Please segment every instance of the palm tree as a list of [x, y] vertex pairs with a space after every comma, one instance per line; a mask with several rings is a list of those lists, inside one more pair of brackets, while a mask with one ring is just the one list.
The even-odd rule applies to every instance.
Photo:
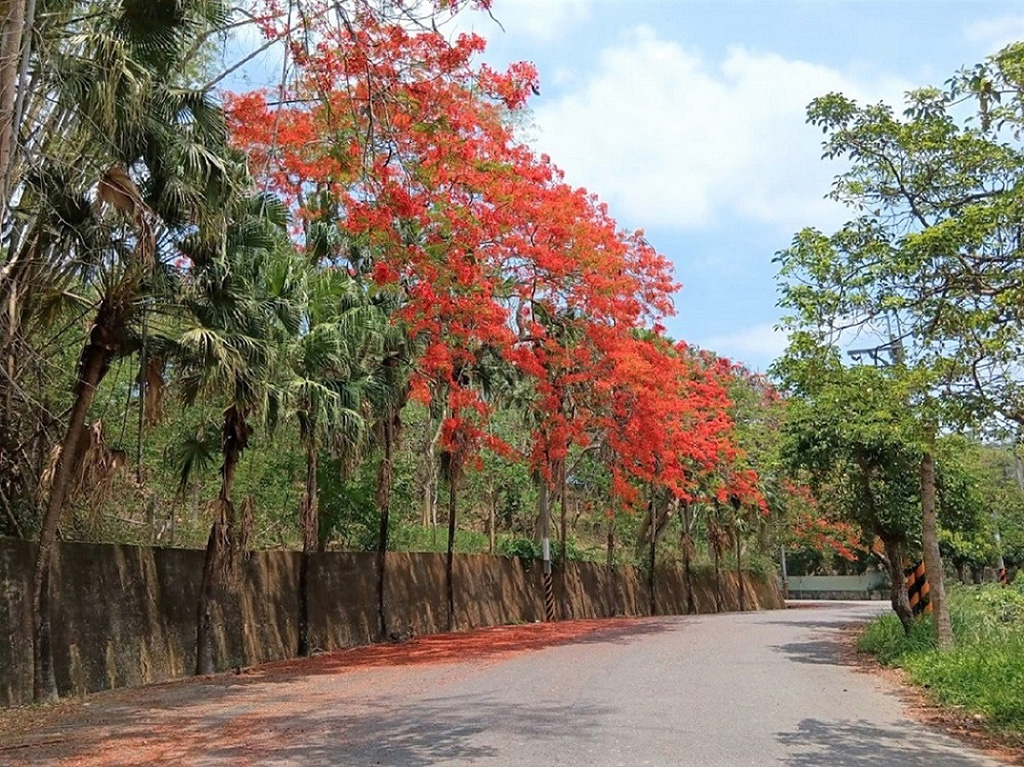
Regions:
[[51, 154], [36, 158], [19, 191], [17, 238], [12, 236], [0, 293], [8, 306], [5, 339], [9, 344], [20, 337], [44, 298], [76, 288], [77, 299], [94, 317], [79, 356], [72, 403], [43, 508], [33, 585], [35, 698], [42, 701], [57, 697], [50, 647], [49, 578], [59, 520], [83, 455], [88, 413], [97, 389], [115, 358], [134, 352], [130, 332], [146, 296], [155, 290], [178, 238], [209, 211], [219, 209], [230, 192], [230, 175], [223, 116], [205, 93], [188, 88], [181, 69], [184, 54], [197, 33], [222, 22], [226, 6], [209, 0], [186, 2], [161, 1], [155, 8], [136, 3], [106, 3], [88, 14], [92, 23], [69, 46], [51, 57], [52, 70], [38, 72], [61, 120], [62, 133]]
[[[344, 458], [375, 447], [380, 450], [377, 478], [376, 502], [380, 516], [376, 558], [378, 634], [381, 641], [388, 638], [385, 592], [394, 450], [399, 440], [402, 411], [408, 399], [410, 373], [420, 342], [408, 336], [395, 317], [403, 297], [402, 291], [368, 287], [377, 256], [372, 249], [344, 239], [336, 226], [340, 213], [331, 202], [308, 221], [305, 234], [309, 263], [315, 272], [329, 277], [316, 279], [314, 284], [335, 287], [324, 292], [328, 299], [311, 300], [310, 333], [320, 326], [339, 357], [326, 367], [308, 371], [329, 384], [321, 403], [341, 405], [340, 412], [323, 412], [321, 421], [334, 451]], [[316, 523], [308, 504], [304, 513], [304, 553], [313, 545]], [[300, 615], [300, 652], [309, 645], [302, 637], [303, 619]], [[316, 474], [307, 464], [307, 478]], [[315, 494], [307, 487], [305, 499]], [[303, 433], [315, 434], [315, 430], [303, 429]]]
[[401, 415], [409, 396], [409, 378], [411, 370], [411, 341], [394, 326], [385, 326], [385, 351], [376, 371], [373, 412], [376, 424], [376, 436], [381, 449], [376, 498], [379, 514], [379, 528], [376, 559], [378, 634], [382, 641], [389, 637], [386, 605], [386, 576], [389, 541], [391, 498], [393, 483], [393, 453], [399, 439], [402, 424]]
[[708, 543], [712, 553], [714, 572], [715, 597], [716, 611], [721, 612], [725, 607], [725, 602], [722, 591], [722, 582], [721, 563], [723, 555], [732, 540], [731, 530], [723, 512], [722, 503], [715, 497], [712, 501], [712, 511], [706, 519]]
[[735, 553], [738, 590], [738, 611], [745, 611], [744, 583], [742, 561], [743, 536], [747, 529], [746, 520], [742, 512], [742, 500], [734, 493], [729, 499], [733, 511], [730, 520]]
[[298, 333], [304, 294], [285, 232], [286, 210], [277, 202], [257, 197], [239, 202], [232, 211], [224, 240], [210, 239], [203, 230], [183, 243], [182, 251], [192, 262], [181, 301], [184, 316], [173, 359], [186, 405], [196, 401], [203, 394], [224, 403], [221, 431], [221, 481], [218, 496], [212, 503], [213, 521], [207, 544], [197, 618], [197, 675], [215, 671], [212, 614], [213, 599], [226, 574], [234, 571], [249, 531], [237, 527], [232, 492], [238, 464], [253, 432], [253, 422], [261, 410], [271, 419], [280, 408], [281, 397], [273, 383], [282, 340]]
[[687, 598], [686, 610], [688, 614], [696, 613], [696, 606], [693, 591], [693, 583], [692, 566], [695, 549], [693, 538], [693, 530], [695, 522], [695, 516], [691, 502], [684, 498], [681, 502], [681, 513], [679, 517], [681, 526], [680, 545]]
[[[449, 631], [454, 631], [457, 622], [454, 594], [454, 549], [457, 526], [457, 497], [459, 486], [462, 481], [467, 461], [479, 446], [479, 435], [476, 431], [476, 427], [463, 422], [451, 429], [447, 435], [447, 440], [441, 454], [441, 470], [448, 486], [448, 521], [446, 559], [446, 580], [447, 626]], [[476, 388], [484, 399], [494, 404], [514, 391], [519, 378], [515, 370], [496, 349], [485, 345], [477, 350], [471, 364], [457, 368], [453, 376], [453, 383], [465, 389]], [[458, 423], [452, 420], [449, 425]]]
[[285, 350], [285, 373], [284, 390], [297, 421], [306, 459], [306, 478], [300, 517], [303, 545], [299, 583], [299, 655], [308, 655], [311, 650], [309, 627], [308, 585], [310, 562], [319, 544], [318, 477], [320, 451], [328, 445], [343, 453], [356, 449], [366, 440], [367, 422], [366, 413], [374, 386], [374, 369], [379, 363], [387, 318], [368, 298], [363, 288], [343, 270], [306, 263], [307, 296], [301, 331], [291, 339]]

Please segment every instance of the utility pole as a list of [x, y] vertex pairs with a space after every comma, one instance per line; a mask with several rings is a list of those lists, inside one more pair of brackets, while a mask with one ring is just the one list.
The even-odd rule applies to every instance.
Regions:
[[787, 569], [785, 548], [784, 544], [780, 544], [780, 553], [781, 575], [784, 596], [788, 595], [788, 578]]
[[539, 501], [541, 508], [541, 521], [542, 571], [542, 579], [544, 594], [545, 621], [551, 622], [555, 620], [555, 610], [552, 579], [552, 572], [551, 551], [549, 534], [550, 522], [550, 505], [547, 479], [541, 473], [539, 485]]

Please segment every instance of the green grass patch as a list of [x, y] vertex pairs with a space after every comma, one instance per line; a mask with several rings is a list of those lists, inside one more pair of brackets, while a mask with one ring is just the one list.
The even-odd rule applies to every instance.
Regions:
[[895, 615], [886, 615], [869, 624], [859, 641], [859, 647], [877, 657], [881, 663], [906, 668], [911, 682], [928, 688], [940, 704], [960, 707], [969, 713], [983, 715], [992, 730], [1019, 738], [1024, 736], [1024, 586], [1005, 588], [990, 585], [953, 588], [950, 592], [950, 613], [957, 645], [955, 650], [944, 654], [936, 651], [931, 620], [918, 620], [910, 634], [906, 634]]
[[[393, 550], [404, 551], [443, 553], [447, 551], [447, 528], [443, 526], [433, 527], [423, 527], [412, 525], [403, 525], [393, 530], [390, 545]], [[466, 530], [456, 530], [453, 545], [455, 553], [464, 554], [475, 554], [486, 553], [488, 549], [488, 538], [485, 534]]]

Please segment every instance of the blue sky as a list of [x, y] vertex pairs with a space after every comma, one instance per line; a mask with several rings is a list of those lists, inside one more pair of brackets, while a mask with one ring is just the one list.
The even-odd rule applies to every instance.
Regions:
[[763, 0], [494, 0], [493, 12], [506, 31], [481, 14], [461, 15], [449, 30], [472, 29], [490, 39], [489, 62], [534, 61], [541, 73], [541, 96], [533, 101], [533, 124], [525, 134], [567, 172], [567, 180], [600, 194], [622, 226], [645, 229], [649, 240], [673, 261], [684, 288], [676, 300], [678, 315], [667, 322], [669, 333], [763, 370], [784, 347], [785, 338], [773, 329], [779, 318], [773, 257], [803, 225], [833, 229], [845, 219], [844, 209], [823, 199], [839, 166], [820, 162], [820, 132], [804, 124], [804, 108], [812, 97], [837, 90], [866, 101], [898, 102], [906, 89], [942, 82], [962, 66], [976, 63], [1014, 39], [1024, 39], [1024, 7], [1019, 2], [981, 1]]

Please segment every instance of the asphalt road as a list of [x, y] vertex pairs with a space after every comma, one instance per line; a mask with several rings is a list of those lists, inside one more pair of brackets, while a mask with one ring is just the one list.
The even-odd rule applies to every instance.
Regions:
[[789, 765], [793, 767], [962, 767], [999, 764], [908, 718], [899, 699], [882, 679], [841, 664], [835, 636], [839, 625], [871, 616], [884, 608], [878, 603], [834, 603], [824, 608], [738, 614], [647, 619], [525, 652], [477, 653], [403, 665], [384, 663], [331, 671], [269, 674], [246, 684], [167, 685], [125, 699], [96, 697], [87, 717], [38, 735], [40, 747], [27, 746], [8, 753], [14, 764], [260, 765], [279, 767], [477, 765], [496, 767], [527, 765], [589, 767]]

